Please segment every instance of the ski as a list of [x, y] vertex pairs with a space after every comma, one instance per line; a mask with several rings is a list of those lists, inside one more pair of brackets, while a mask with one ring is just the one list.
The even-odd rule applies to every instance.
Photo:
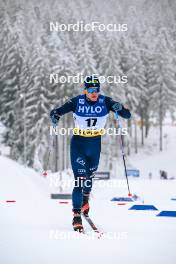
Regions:
[[82, 214], [84, 218], [90, 226], [94, 232], [98, 234], [98, 238], [100, 238], [103, 234], [103, 232], [102, 232], [97, 228], [92, 220], [89, 216], [90, 215], [83, 214], [82, 212]]

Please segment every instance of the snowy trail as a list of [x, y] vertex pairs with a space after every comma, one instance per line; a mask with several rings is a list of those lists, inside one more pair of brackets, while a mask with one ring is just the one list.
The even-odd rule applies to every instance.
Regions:
[[[71, 224], [72, 215], [71, 210], [71, 202], [68, 204], [59, 204], [57, 200], [49, 200], [49, 188], [46, 180], [32, 170], [24, 167], [4, 157], [0, 157], [0, 166], [1, 170], [0, 183], [0, 263], [6, 264], [39, 263], [45, 264], [54, 263], [104, 263], [135, 263], [168, 263], [170, 264], [175, 263], [176, 254], [175, 250], [176, 244], [176, 222], [175, 218], [163, 218], [156, 217], [157, 212], [147, 212], [129, 211], [128, 209], [131, 205], [118, 206], [117, 203], [110, 202], [111, 197], [126, 194], [126, 190], [123, 188], [116, 189], [112, 187], [106, 188], [101, 188], [95, 182], [93, 196], [91, 201], [92, 211], [92, 217], [96, 224], [107, 232], [106, 237], [99, 239], [78, 234], [72, 231]], [[168, 182], [154, 180], [150, 181], [134, 180], [131, 183], [132, 190], [143, 197], [145, 203], [152, 203], [161, 210], [168, 209], [176, 210], [176, 202], [170, 201], [170, 198], [176, 194], [175, 189], [175, 181], [166, 181]], [[5, 203], [6, 199], [14, 199], [17, 203]]]
[[146, 148], [140, 150], [138, 154], [132, 155], [131, 155], [129, 159], [134, 166], [140, 170], [141, 175], [143, 179], [148, 178], [149, 172], [151, 172], [154, 179], [159, 179], [160, 175], [159, 174], [159, 170], [164, 170], [168, 173], [168, 177], [175, 177], [176, 179], [176, 168], [175, 164], [176, 150], [175, 145], [176, 147], [176, 127], [167, 126], [163, 126], [163, 135], [167, 135], [167, 141], [165, 138], [163, 144], [163, 150], [165, 150], [161, 152], [160, 153], [158, 144], [159, 140], [159, 130], [152, 128], [153, 131], [151, 131], [149, 137], [146, 144], [151, 146], [146, 149]]

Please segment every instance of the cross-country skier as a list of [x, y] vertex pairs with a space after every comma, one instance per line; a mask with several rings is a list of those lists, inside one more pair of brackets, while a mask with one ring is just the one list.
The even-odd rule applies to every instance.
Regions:
[[53, 126], [56, 127], [61, 116], [72, 111], [75, 123], [75, 127], [78, 128], [77, 134], [72, 136], [70, 150], [72, 170], [73, 170], [75, 181], [75, 185], [72, 193], [73, 215], [73, 220], [72, 224], [75, 231], [82, 231], [83, 229], [81, 216], [81, 212], [85, 214], [89, 214], [89, 198], [92, 187], [92, 180], [94, 172], [96, 171], [98, 167], [101, 149], [101, 129], [104, 128], [109, 111], [118, 112], [119, 116], [128, 119], [131, 117], [130, 111], [124, 107], [121, 103], [115, 101], [111, 98], [100, 94], [100, 83], [98, 78], [95, 75], [86, 77], [84, 84], [84, 94], [79, 95], [71, 99], [63, 105], [61, 107], [53, 109], [50, 114], [51, 121]]

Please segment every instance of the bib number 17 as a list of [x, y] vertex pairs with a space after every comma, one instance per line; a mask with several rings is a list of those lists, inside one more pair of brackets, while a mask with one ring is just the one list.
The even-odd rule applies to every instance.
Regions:
[[96, 125], [97, 121], [97, 118], [89, 118], [84, 121], [87, 121], [87, 127], [91, 127]]

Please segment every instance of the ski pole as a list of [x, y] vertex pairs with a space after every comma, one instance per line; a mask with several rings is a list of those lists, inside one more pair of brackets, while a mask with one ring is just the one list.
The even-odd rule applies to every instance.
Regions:
[[52, 135], [50, 135], [50, 139], [48, 151], [48, 155], [46, 165], [46, 170], [43, 170], [45, 171], [41, 174], [46, 177], [48, 173], [47, 174], [47, 170], [49, 163], [50, 157], [52, 148], [54, 147], [54, 139]]
[[[123, 142], [121, 132], [120, 135], [120, 146], [123, 159], [123, 161], [125, 173], [127, 183], [128, 191], [128, 196], [132, 196], [131, 192], [130, 191], [129, 183], [128, 179], [126, 166], [125, 155]], [[115, 112], [116, 116], [116, 126], [118, 128], [116, 129], [121, 128], [120, 122], [118, 117], [118, 113], [117, 111]]]

